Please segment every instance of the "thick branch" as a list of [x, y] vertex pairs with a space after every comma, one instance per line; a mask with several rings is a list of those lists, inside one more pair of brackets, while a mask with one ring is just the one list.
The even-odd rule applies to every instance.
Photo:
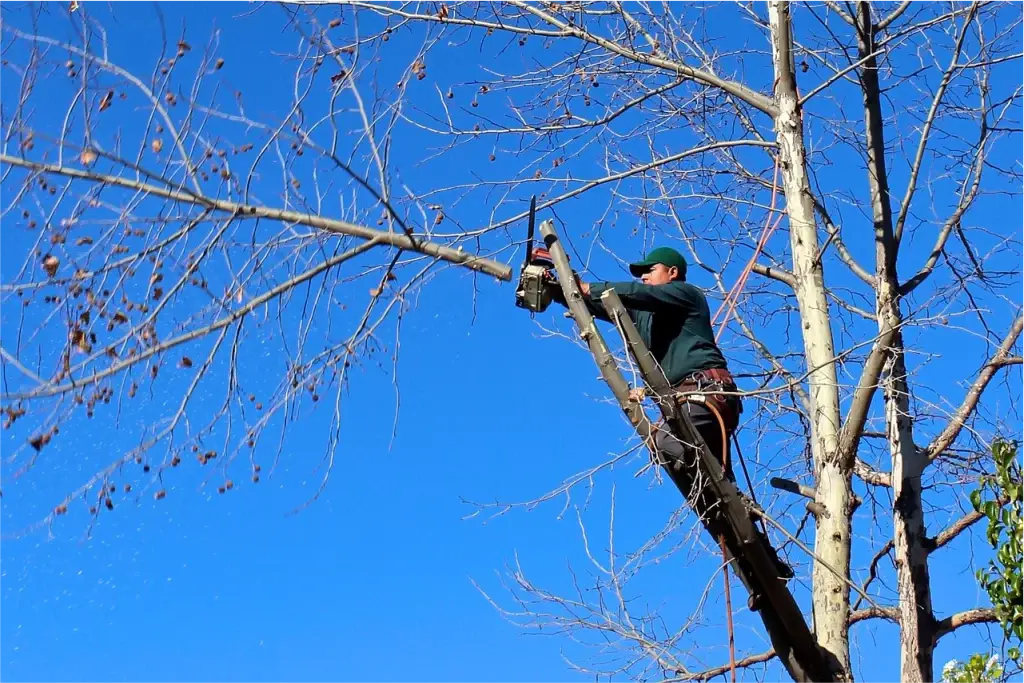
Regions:
[[840, 453], [845, 457], [853, 458], [858, 448], [873, 397], [879, 385], [879, 379], [886, 360], [886, 352], [898, 328], [890, 328], [880, 335], [876, 340], [864, 364], [840, 437]]
[[945, 451], [956, 439], [967, 420], [975, 409], [983, 392], [999, 368], [1004, 367], [1009, 359], [1009, 353], [1016, 342], [1024, 326], [1024, 317], [1018, 315], [995, 355], [983, 368], [969, 390], [962, 403], [945, 429], [926, 449], [926, 454], [929, 461], [933, 461]]
[[900, 17], [912, 4], [912, 0], [904, 0], [896, 9], [878, 23], [874, 25], [873, 30], [876, 33], [884, 30], [894, 21]]
[[764, 276], [780, 281], [790, 286], [791, 288], [795, 286], [795, 279], [792, 273], [784, 269], [766, 266], [756, 263], [752, 265], [752, 271]]
[[351, 223], [300, 212], [250, 205], [212, 198], [182, 190], [176, 190], [124, 178], [50, 164], [39, 163], [0, 153], [0, 162], [41, 172], [48, 173], [121, 187], [180, 202], [198, 205], [235, 215], [240, 218], [265, 218], [312, 227], [338, 234], [348, 235], [407, 250], [417, 252], [466, 267], [506, 281], [511, 279], [512, 268], [508, 265], [429, 241], [395, 233], [382, 231]]
[[851, 613], [849, 621], [851, 625], [868, 619], [877, 618], [882, 618], [898, 623], [898, 612], [896, 608], [879, 606], [874, 606]]
[[983, 512], [977, 511], [972, 511], [959, 519], [949, 527], [938, 534], [935, 538], [934, 545], [931, 549], [932, 552], [946, 545], [962, 532], [981, 519], [985, 516]]
[[[853, 467], [853, 473], [866, 483], [875, 486], [891, 487], [891, 476], [889, 473], [880, 471], [873, 468], [859, 458], [855, 456]], [[861, 437], [865, 436], [862, 432]]]
[[963, 626], [984, 623], [998, 623], [994, 608], [977, 608], [954, 614], [939, 621], [936, 626], [935, 637], [936, 642], [944, 636]]
[[[683, 674], [671, 679], [666, 679], [665, 683], [688, 681], [707, 681], [715, 677], [729, 672], [732, 667], [729, 663], [720, 666], [698, 672]], [[776, 657], [775, 649], [769, 649], [768, 651], [746, 657], [735, 662], [735, 669], [746, 668], [759, 663], [770, 661]]]

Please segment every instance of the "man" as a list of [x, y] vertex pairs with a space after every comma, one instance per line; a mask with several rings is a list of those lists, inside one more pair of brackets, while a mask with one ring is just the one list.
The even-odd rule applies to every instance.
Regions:
[[[741, 408], [734, 381], [728, 370], [726, 360], [716, 344], [706, 297], [700, 289], [686, 282], [687, 263], [679, 252], [669, 247], [657, 247], [646, 258], [629, 266], [631, 273], [642, 282], [579, 282], [586, 304], [596, 318], [610, 321], [600, 301], [601, 293], [610, 288], [615, 290], [632, 318], [644, 343], [658, 362], [671, 385], [681, 392], [701, 392], [722, 417], [727, 438], [723, 444], [721, 426], [713, 411], [701, 403], [685, 402], [682, 406], [716, 458], [721, 459], [728, 451], [728, 437], [736, 428]], [[655, 445], [668, 459], [689, 461], [685, 447], [662, 426], [655, 434]], [[553, 299], [564, 305], [564, 295], [556, 282], [552, 288]], [[726, 474], [734, 480], [731, 458], [726, 457]]]
[[[728, 441], [737, 426], [742, 409], [735, 382], [728, 370], [726, 360], [716, 344], [706, 297], [700, 289], [686, 282], [687, 263], [679, 252], [669, 247], [657, 247], [644, 259], [629, 266], [631, 274], [642, 282], [578, 282], [588, 308], [596, 318], [611, 321], [600, 302], [601, 294], [608, 289], [614, 289], [629, 313], [644, 343], [654, 356], [672, 386], [682, 394], [700, 394], [716, 411], [711, 411], [704, 403], [687, 401], [681, 404], [713, 455], [726, 460], [725, 474], [735, 482]], [[655, 431], [655, 446], [664, 459], [693, 467], [696, 451], [675, 437], [664, 424]], [[793, 577], [792, 569], [779, 558], [766, 537], [765, 544], [775, 561], [780, 577], [788, 579]], [[564, 294], [556, 281], [550, 285], [553, 300], [565, 305]]]

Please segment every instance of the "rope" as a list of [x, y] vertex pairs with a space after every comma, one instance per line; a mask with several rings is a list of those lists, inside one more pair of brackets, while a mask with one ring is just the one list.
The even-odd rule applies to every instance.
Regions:
[[[729, 658], [731, 682], [736, 683], [736, 665], [734, 627], [732, 615], [731, 589], [728, 571], [729, 566], [727, 550], [724, 535], [720, 534], [719, 540], [723, 561], [724, 594], [727, 617], [727, 626], [729, 650]], [[685, 401], [704, 406], [713, 414], [719, 424], [722, 448], [722, 461], [723, 473], [728, 470], [728, 438], [724, 420], [719, 410], [712, 404], [706, 401], [704, 395], [686, 397]]]
[[771, 203], [765, 223], [753, 254], [734, 285], [727, 294], [726, 298], [715, 314], [712, 322], [713, 326], [724, 310], [725, 315], [720, 324], [716, 337], [717, 342], [726, 327], [738, 302], [740, 294], [744, 288], [748, 277], [758, 257], [761, 253], [768, 240], [781, 221], [784, 214], [780, 212], [773, 224], [771, 219], [775, 209], [778, 192], [779, 159], [777, 155], [775, 160]]

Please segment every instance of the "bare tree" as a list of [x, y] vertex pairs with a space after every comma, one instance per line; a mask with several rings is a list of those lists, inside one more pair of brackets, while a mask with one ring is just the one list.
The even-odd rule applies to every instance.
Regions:
[[[5, 75], [21, 82], [16, 98], [3, 91], [3, 221], [18, 228], [19, 267], [4, 266], [3, 409], [28, 438], [20, 453], [5, 454], [8, 480], [24, 477], [68, 422], [160, 394], [180, 396], [162, 421], [55, 507], [46, 524], [80, 497], [100, 514], [122, 470], [136, 460], [159, 480], [188, 453], [216, 466], [248, 452], [254, 478], [269, 426], [286, 434], [299, 409], [330, 394], [339, 420], [348, 368], [385, 352], [380, 331], [397, 332], [413, 291], [448, 264], [505, 280], [528, 193], [563, 221], [580, 271], [620, 264], [656, 240], [677, 239], [722, 296], [721, 337], [746, 394], [744, 446], [758, 455], [753, 477], [785, 543], [808, 548], [810, 614], [818, 644], [838, 663], [838, 678], [853, 678], [850, 626], [882, 618], [899, 625], [901, 680], [932, 680], [935, 644], [958, 628], [995, 620], [985, 606], [940, 616], [933, 605], [930, 563], [971, 531], [978, 517], [956, 491], [991, 467], [988, 445], [997, 434], [1019, 434], [1020, 385], [1005, 369], [1020, 364], [1021, 8], [1011, 3], [807, 3], [710, 4], [536, 3], [267, 5], [292, 35], [290, 105], [283, 117], [258, 118], [241, 95], [222, 85], [216, 36], [203, 48], [173, 37], [149, 74], [125, 68], [107, 48], [104, 28], [82, 7], [70, 15], [73, 40], [30, 29], [36, 6], [4, 24]], [[554, 624], [602, 645], [588, 672], [705, 680], [729, 667], [696, 668], [689, 634], [708, 625], [703, 598], [680, 624], [631, 611], [628, 582], [658, 560], [699, 543], [682, 510], [641, 548], [588, 554], [598, 571], [596, 590], [569, 597], [537, 587], [518, 566], [511, 573], [518, 608], [500, 608], [527, 623]], [[267, 393], [250, 391], [237, 370], [254, 340], [277, 343], [289, 366]], [[396, 144], [424, 150], [422, 163], [457, 158], [464, 174], [407, 183], [394, 161]], [[790, 494], [765, 492], [769, 473], [791, 480], [815, 503], [810, 513]], [[546, 499], [568, 496], [610, 469], [611, 461], [569, 479]], [[738, 667], [761, 665], [774, 655], [741, 638]], [[224, 390], [216, 406], [198, 398], [200, 385]], [[50, 79], [74, 84], [60, 101]], [[330, 461], [338, 448], [335, 429], [325, 451]], [[998, 402], [981, 401], [999, 381]], [[613, 461], [644, 456], [631, 448]]]

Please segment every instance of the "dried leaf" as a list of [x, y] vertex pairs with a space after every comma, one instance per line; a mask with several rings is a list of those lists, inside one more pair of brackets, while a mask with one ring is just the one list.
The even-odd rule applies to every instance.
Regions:
[[80, 162], [86, 166], [90, 166], [97, 160], [98, 156], [96, 152], [90, 148], [86, 148], [81, 152], [80, 157]]
[[101, 113], [111, 106], [113, 101], [114, 91], [110, 90], [104, 96], [100, 101], [99, 110]]
[[151, 146], [153, 152], [158, 154], [161, 152], [163, 145], [162, 139], [157, 138], [152, 141]]
[[53, 277], [56, 273], [60, 264], [60, 260], [55, 256], [51, 254], [46, 254], [42, 261], [42, 267], [49, 277]]

